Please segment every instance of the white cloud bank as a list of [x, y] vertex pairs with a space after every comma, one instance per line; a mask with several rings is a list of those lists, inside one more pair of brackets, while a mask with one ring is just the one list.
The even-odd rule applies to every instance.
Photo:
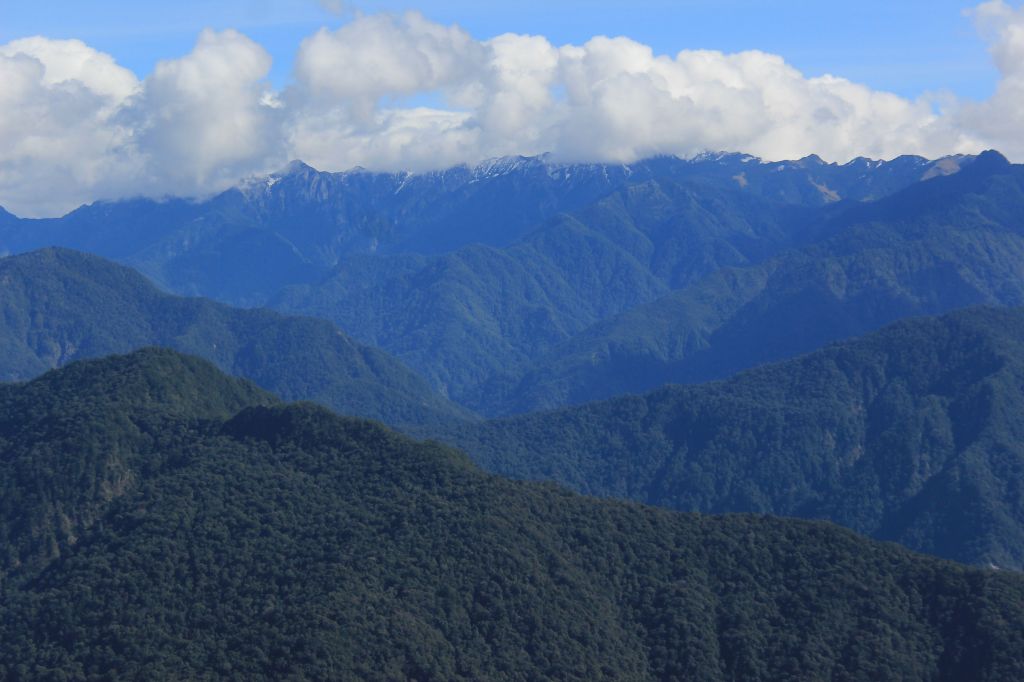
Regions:
[[235, 31], [203, 32], [190, 55], [160, 63], [144, 81], [85, 43], [33, 37], [0, 46], [0, 204], [22, 215], [54, 215], [90, 200], [138, 195], [198, 195], [220, 190], [248, 174], [268, 172], [297, 157], [327, 171], [353, 167], [423, 170], [504, 155], [548, 153], [567, 161], [631, 161], [654, 154], [691, 155], [704, 150], [743, 151], [770, 159], [794, 158], [813, 153], [837, 162], [860, 156], [887, 158], [908, 152], [934, 157], [995, 147], [1017, 160], [1024, 159], [1024, 10], [993, 0], [970, 10], [1002, 76], [996, 93], [986, 102], [910, 100], [832, 76], [807, 77], [775, 55], [752, 51], [734, 54], [686, 50], [673, 57], [655, 55], [649, 47], [626, 38], [596, 37], [583, 45], [554, 46], [543, 37], [507, 34], [479, 42], [456, 26], [441, 26], [417, 14], [360, 16], [335, 31], [324, 29], [303, 41], [297, 54], [294, 85], [275, 93], [266, 82], [272, 58], [261, 46]]

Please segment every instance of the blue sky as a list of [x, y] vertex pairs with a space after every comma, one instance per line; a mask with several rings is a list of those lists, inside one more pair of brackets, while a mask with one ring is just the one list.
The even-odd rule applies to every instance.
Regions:
[[992, 93], [998, 76], [964, 9], [970, 5], [958, 0], [918, 0], [839, 2], [815, 0], [613, 0], [521, 0], [514, 3], [461, 0], [414, 3], [386, 0], [349, 3], [345, 15], [334, 16], [314, 0], [178, 0], [160, 3], [112, 0], [0, 0], [0, 43], [37, 33], [51, 38], [79, 38], [144, 77], [158, 60], [187, 54], [201, 28], [235, 28], [262, 44], [275, 58], [270, 80], [279, 87], [290, 81], [292, 63], [299, 41], [322, 26], [336, 27], [357, 11], [369, 13], [415, 9], [441, 24], [457, 23], [479, 40], [507, 32], [543, 34], [555, 44], [580, 43], [595, 35], [625, 35], [652, 46], [657, 53], [674, 54], [682, 49], [706, 48], [732, 52], [754, 48], [778, 54], [809, 76], [830, 73], [911, 98], [928, 91], [949, 90], [967, 99], [984, 99]]

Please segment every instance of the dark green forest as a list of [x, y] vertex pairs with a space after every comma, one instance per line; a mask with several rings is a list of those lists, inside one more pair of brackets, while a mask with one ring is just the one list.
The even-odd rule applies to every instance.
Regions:
[[405, 438], [373, 422], [340, 417], [312, 404], [282, 405], [247, 382], [225, 376], [204, 361], [161, 350], [145, 350], [126, 356], [78, 363], [0, 392], [0, 457], [5, 558], [0, 596], [0, 677], [7, 679], [394, 679], [1009, 680], [1024, 676], [1024, 578], [1012, 572], [971, 569], [869, 540], [827, 523], [744, 515], [710, 517], [585, 498], [546, 484], [514, 482], [484, 474], [455, 449]]

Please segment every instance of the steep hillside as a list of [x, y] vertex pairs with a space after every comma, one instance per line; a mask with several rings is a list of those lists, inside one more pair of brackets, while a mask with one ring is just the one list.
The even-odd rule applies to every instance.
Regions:
[[331, 319], [362, 341], [383, 347], [429, 379], [457, 402], [473, 399], [483, 380], [541, 357], [598, 321], [641, 305], [723, 267], [759, 263], [794, 242], [810, 213], [730, 190], [668, 181], [649, 181], [624, 188], [573, 215], [561, 215], [505, 249], [475, 244], [441, 256], [352, 257], [340, 263], [331, 276], [312, 285], [291, 287], [270, 303], [274, 308]]
[[161, 350], [75, 365], [26, 385], [4, 387], [0, 411], [2, 501], [18, 494], [23, 502], [0, 517], [5, 555], [43, 519], [76, 519], [72, 533], [54, 537], [55, 550], [8, 568], [0, 609], [0, 676], [5, 679], [215, 677], [255, 679], [746, 679], [1007, 680], [1024, 675], [1024, 578], [1016, 574], [967, 569], [866, 540], [827, 524], [744, 516], [701, 517], [577, 497], [546, 485], [513, 483], [481, 474], [454, 450], [408, 440], [369, 422], [340, 418], [312, 405], [248, 407], [226, 418], [240, 402], [269, 402], [251, 387], [218, 375], [209, 365]]
[[25, 379], [76, 359], [96, 357], [152, 345], [169, 347], [209, 359], [228, 372], [245, 377], [287, 399], [305, 399], [319, 401], [343, 413], [380, 419], [392, 423], [427, 423], [467, 414], [430, 390], [423, 380], [385, 353], [354, 342], [330, 323], [309, 318], [289, 317], [266, 310], [237, 310], [208, 300], [181, 298], [162, 293], [136, 272], [93, 256], [61, 249], [49, 249], [0, 260], [0, 309], [4, 323], [0, 327], [0, 380]]
[[[74, 211], [60, 220], [0, 220], [0, 254], [54, 245], [79, 249], [129, 264], [165, 288], [180, 294], [209, 296], [234, 305], [270, 305], [286, 313], [318, 316], [332, 321], [361, 342], [390, 352], [426, 378], [434, 388], [471, 409], [500, 414], [612, 395], [594, 393], [592, 386], [579, 385], [575, 375], [587, 370], [576, 365], [602, 359], [603, 334], [610, 334], [611, 352], [618, 353], [618, 337], [631, 331], [653, 336], [630, 341], [623, 355], [637, 347], [641, 362], [678, 359], [658, 347], [662, 336], [692, 333], [658, 329], [658, 320], [618, 319], [641, 305], [679, 307], [673, 303], [679, 291], [724, 268], [760, 266], [786, 250], [829, 236], [840, 220], [835, 216], [951, 172], [954, 178], [973, 171], [977, 157], [900, 157], [886, 163], [857, 159], [841, 166], [815, 157], [768, 164], [746, 154], [708, 154], [688, 161], [664, 156], [626, 165], [556, 163], [547, 158], [506, 158], [429, 174], [318, 171], [296, 161], [280, 173], [254, 180], [207, 200], [101, 202]], [[622, 388], [619, 376], [578, 377], [580, 382]], [[621, 374], [662, 373], [661, 365], [626, 369]], [[745, 303], [734, 291], [721, 307]], [[676, 311], [650, 313], [661, 321]]]
[[270, 177], [252, 179], [238, 188], [199, 202], [189, 200], [97, 202], [55, 220], [0, 220], [0, 253], [20, 253], [48, 246], [61, 246], [89, 252], [129, 264], [175, 293], [208, 296], [233, 304], [263, 304], [285, 285], [316, 283], [345, 257], [358, 254], [443, 253], [476, 243], [503, 248], [560, 213], [576, 211], [625, 186], [650, 181], [697, 181], [717, 189], [737, 189], [748, 195], [793, 205], [820, 206], [841, 198], [860, 200], [884, 196], [934, 174], [952, 172], [972, 162], [974, 157], [951, 157], [935, 161], [904, 156], [885, 163], [858, 159], [842, 166], [811, 157], [798, 161], [769, 163], [741, 154], [714, 154], [688, 160], [665, 156], [627, 165], [556, 163], [545, 157], [495, 159], [475, 167], [462, 166], [430, 173], [319, 172], [298, 161]]
[[75, 363], [25, 384], [0, 384], [0, 578], [0, 593], [5, 575], [36, 571], [70, 550], [84, 532], [105, 516], [111, 504], [140, 484], [144, 477], [168, 464], [175, 448], [181, 448], [184, 429], [204, 430], [203, 423], [227, 419], [248, 406], [274, 404], [278, 400], [244, 380], [228, 378], [207, 362], [163, 349], [148, 348], [127, 356], [117, 356], [99, 361]]
[[822, 213], [820, 221], [803, 232], [808, 244], [751, 267], [723, 269], [690, 286], [600, 322], [525, 367], [488, 382], [466, 402], [491, 412], [523, 412], [647, 390], [668, 382], [692, 382], [724, 377], [738, 370], [810, 351], [831, 341], [859, 335], [905, 317], [940, 313], [971, 305], [1021, 305], [1024, 301], [1024, 171], [992, 151], [958, 174], [921, 183], [874, 203], [842, 206]]
[[578, 407], [493, 421], [435, 435], [462, 446], [486, 469], [517, 477], [554, 480], [589, 494], [627, 498], [680, 510], [710, 512], [758, 512], [827, 519], [880, 539], [896, 541], [914, 549], [966, 562], [1024, 569], [1024, 309], [976, 309], [901, 322], [864, 338], [844, 342], [793, 360], [752, 370], [720, 383], [666, 387], [642, 396], [621, 397]]

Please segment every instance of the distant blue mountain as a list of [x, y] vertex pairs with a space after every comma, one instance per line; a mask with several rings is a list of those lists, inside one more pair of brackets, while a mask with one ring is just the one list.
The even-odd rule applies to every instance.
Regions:
[[[990, 178], [1016, 172], [999, 154], [931, 160], [915, 157], [830, 165], [815, 157], [769, 164], [742, 154], [708, 154], [688, 160], [664, 156], [629, 165], [555, 163], [544, 157], [510, 158], [433, 173], [319, 172], [298, 162], [269, 177], [252, 179], [211, 199], [96, 203], [54, 220], [0, 220], [0, 251], [15, 252], [55, 243], [128, 263], [171, 291], [328, 318], [361, 342], [381, 347], [427, 378], [435, 389], [476, 410], [497, 414], [599, 398], [628, 390], [644, 390], [667, 380], [705, 379], [814, 348], [816, 344], [866, 331], [908, 314], [941, 312], [966, 303], [1016, 303], [1012, 239], [1005, 249], [955, 252], [955, 245], [977, 227], [967, 203]], [[802, 300], [774, 291], [827, 274], [802, 271], [830, 258], [853, 259], [845, 276], [864, 279], [865, 295], [882, 297], [865, 313], [824, 298]], [[1009, 213], [995, 218], [1009, 235], [1021, 197], [993, 190], [983, 201]], [[943, 283], [940, 263], [990, 288]], [[809, 331], [786, 332], [806, 314], [826, 320]], [[901, 224], [928, 214], [919, 225], [923, 238], [902, 237]], [[908, 279], [891, 291], [875, 290], [893, 277]], [[886, 258], [901, 260], [897, 274]], [[922, 248], [917, 262], [904, 257]]]
[[356, 343], [329, 322], [256, 309], [237, 309], [205, 299], [178, 297], [161, 292], [137, 272], [98, 257], [63, 249], [45, 249], [0, 260], [0, 381], [24, 380], [77, 360], [131, 351], [148, 346], [162, 346], [203, 357], [231, 374], [243, 376], [285, 398], [319, 401], [342, 413], [379, 419], [393, 424], [428, 423], [470, 416], [432, 391], [421, 378], [382, 351]]
[[884, 196], [934, 173], [952, 172], [973, 157], [952, 157], [934, 162], [918, 157], [901, 157], [887, 163], [858, 159], [844, 165], [826, 164], [815, 156], [792, 162], [764, 163], [753, 157], [737, 154], [711, 154], [687, 160], [664, 156], [629, 165], [553, 163], [545, 157], [512, 157], [430, 173], [320, 172], [298, 161], [272, 176], [250, 179], [236, 188], [203, 201], [141, 199], [90, 204], [58, 219], [8, 220], [0, 215], [0, 252], [18, 253], [46, 246], [66, 246], [128, 263], [177, 293], [205, 295], [236, 303], [261, 303], [285, 285], [313, 281], [351, 254], [444, 253], [472, 243], [506, 247], [557, 213], [577, 210], [621, 187], [649, 180], [695, 180], [790, 204], [821, 205], [840, 198], [862, 200]]
[[651, 389], [667, 382], [689, 383], [724, 377], [736, 371], [813, 350], [829, 342], [855, 336], [908, 316], [937, 314], [972, 305], [1023, 305], [1024, 293], [1024, 167], [1010, 165], [1001, 155], [990, 151], [961, 173], [916, 184], [877, 202], [840, 206], [819, 212], [805, 237], [811, 242], [755, 265], [723, 269], [654, 301], [602, 320], [512, 375], [510, 387], [496, 381], [481, 388], [480, 397], [505, 411], [521, 412]]

